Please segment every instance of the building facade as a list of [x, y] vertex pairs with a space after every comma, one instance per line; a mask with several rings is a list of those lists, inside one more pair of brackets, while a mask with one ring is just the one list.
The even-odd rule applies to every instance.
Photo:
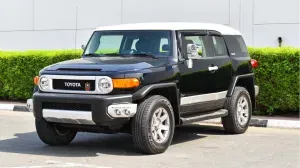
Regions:
[[291, 46], [300, 47], [300, 0], [106, 0], [108, 1], [100, 0], [0, 0], [0, 49], [5, 50], [53, 49], [67, 49], [80, 48], [81, 45], [86, 43], [94, 29], [99, 26], [110, 25], [124, 23], [151, 22], [176, 21], [185, 22], [209, 22], [227, 25], [240, 30], [244, 36], [248, 46], [259, 47], [278, 47], [278, 38], [282, 37], [282, 46]]

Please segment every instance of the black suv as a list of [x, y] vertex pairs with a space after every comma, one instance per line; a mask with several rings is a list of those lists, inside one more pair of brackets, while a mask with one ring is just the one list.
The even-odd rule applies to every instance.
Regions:
[[223, 25], [203, 23], [139, 23], [100, 27], [94, 31], [80, 59], [69, 60], [45, 67], [35, 79], [36, 86], [32, 100], [33, 111], [36, 123], [36, 128], [39, 138], [46, 144], [55, 146], [69, 144], [74, 138], [77, 132], [116, 133], [122, 132], [132, 134], [134, 144], [143, 152], [147, 154], [153, 154], [162, 153], [167, 150], [173, 138], [175, 126], [216, 118], [222, 118], [222, 123], [226, 132], [234, 134], [244, 133], [248, 128], [252, 112], [255, 107], [258, 88], [255, 84], [253, 69], [258, 66], [257, 61], [250, 58], [243, 37], [238, 31]]

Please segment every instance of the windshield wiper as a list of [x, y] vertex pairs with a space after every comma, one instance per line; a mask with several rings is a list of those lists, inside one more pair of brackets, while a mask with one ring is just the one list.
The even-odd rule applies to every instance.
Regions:
[[149, 57], [155, 59], [159, 59], [157, 57], [151, 54], [145, 53], [137, 53], [133, 54], [128, 55], [130, 56], [143, 57]]
[[114, 53], [106, 53], [105, 56], [124, 56], [124, 54]]
[[107, 56], [113, 56], [128, 57], [132, 56], [137, 57], [149, 57], [155, 59], [159, 59], [157, 57], [151, 54], [145, 53], [140, 53], [130, 54], [126, 54], [112, 53], [108, 53], [104, 55]]
[[83, 55], [84, 56], [90, 57], [94, 57], [105, 56], [102, 54], [91, 53]]

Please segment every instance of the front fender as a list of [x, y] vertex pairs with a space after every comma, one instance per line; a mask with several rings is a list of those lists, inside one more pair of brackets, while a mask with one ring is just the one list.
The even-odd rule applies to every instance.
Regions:
[[132, 100], [134, 101], [142, 99], [150, 92], [155, 89], [159, 89], [172, 87], [176, 88], [177, 87], [176, 83], [159, 83], [157, 84], [153, 84], [145, 86], [140, 89], [132, 95]]

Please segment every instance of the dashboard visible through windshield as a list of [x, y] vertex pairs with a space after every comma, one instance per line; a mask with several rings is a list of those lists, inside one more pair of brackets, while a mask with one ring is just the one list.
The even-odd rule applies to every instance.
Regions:
[[124, 56], [153, 57], [153, 58], [160, 57], [167, 57], [172, 55], [171, 31], [161, 30], [135, 30], [129, 31], [125, 30], [123, 31], [98, 31], [94, 32], [88, 44], [84, 53], [85, 56], [95, 56], [93, 57], [100, 56], [98, 57], [105, 56]]

